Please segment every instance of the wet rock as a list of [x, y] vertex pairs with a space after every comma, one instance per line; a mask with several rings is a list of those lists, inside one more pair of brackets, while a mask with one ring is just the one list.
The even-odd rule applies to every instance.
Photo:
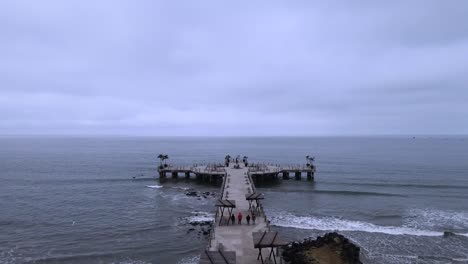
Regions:
[[362, 264], [359, 257], [360, 252], [360, 248], [353, 244], [345, 237], [337, 233], [327, 233], [322, 237], [320, 236], [315, 239], [309, 238], [300, 243], [296, 241], [289, 244], [283, 247], [283, 258], [287, 263], [296, 264], [323, 264], [327, 263], [342, 264]]
[[196, 196], [199, 194], [195, 191], [187, 191], [185, 194], [188, 196]]
[[212, 226], [213, 222], [211, 221], [204, 221], [199, 223], [201, 224], [199, 225], [204, 226]]
[[448, 237], [455, 236], [455, 233], [454, 233], [450, 231], [444, 231], [443, 236], [444, 237]]

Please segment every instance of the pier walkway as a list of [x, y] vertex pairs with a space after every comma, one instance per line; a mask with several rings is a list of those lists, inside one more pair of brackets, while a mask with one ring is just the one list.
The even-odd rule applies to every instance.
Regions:
[[[226, 174], [226, 178], [223, 184], [224, 188], [221, 199], [231, 200], [235, 200], [235, 207], [233, 213], [235, 216], [235, 224], [229, 223], [228, 225], [225, 221], [219, 226], [219, 213], [216, 218], [212, 237], [209, 246], [209, 251], [220, 251], [220, 247], [225, 251], [234, 251], [236, 254], [236, 263], [262, 263], [261, 260], [257, 260], [258, 253], [258, 249], [254, 248], [253, 232], [268, 231], [268, 227], [266, 222], [266, 218], [261, 207], [253, 209], [257, 215], [255, 225], [250, 220], [250, 225], [247, 225], [246, 216], [251, 214], [248, 201], [246, 199], [246, 195], [255, 192], [255, 187], [251, 179], [248, 174], [248, 169], [244, 165], [240, 163], [240, 168], [234, 168], [235, 164], [230, 164], [230, 166], [225, 168]], [[239, 226], [237, 216], [240, 211], [243, 215], [242, 224]], [[267, 257], [269, 253], [267, 249], [263, 249], [262, 255]], [[227, 215], [223, 217], [227, 219]]]

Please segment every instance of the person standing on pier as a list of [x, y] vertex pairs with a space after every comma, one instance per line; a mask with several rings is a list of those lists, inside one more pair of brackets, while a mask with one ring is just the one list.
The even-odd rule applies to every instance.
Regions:
[[252, 213], [252, 219], [254, 226], [255, 224], [256, 217], [255, 213]]
[[241, 212], [240, 211], [237, 217], [238, 217], [238, 224], [241, 224], [242, 220], [243, 217]]
[[250, 225], [250, 219], [251, 219], [250, 215], [248, 215], [246, 216], [247, 224]]
[[232, 222], [233, 226], [235, 223], [235, 218], [234, 214], [231, 214], [230, 218]]

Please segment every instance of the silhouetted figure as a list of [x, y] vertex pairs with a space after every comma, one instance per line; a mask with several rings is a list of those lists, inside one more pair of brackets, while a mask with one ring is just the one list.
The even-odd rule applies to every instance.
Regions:
[[256, 217], [256, 215], [254, 214], [252, 214], [252, 220], [254, 225], [255, 225]]
[[235, 217], [233, 213], [230, 218], [230, 221], [231, 219], [233, 226], [235, 223]]
[[250, 215], [248, 215], [246, 216], [247, 224], [250, 225], [250, 219], [251, 219]]

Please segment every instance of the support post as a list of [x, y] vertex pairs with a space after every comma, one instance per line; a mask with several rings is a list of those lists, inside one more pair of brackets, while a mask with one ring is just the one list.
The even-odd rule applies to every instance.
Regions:
[[285, 180], [289, 180], [289, 172], [284, 171], [282, 173], [284, 181]]
[[295, 174], [295, 179], [297, 180], [301, 180], [301, 172], [300, 171], [296, 171]]

